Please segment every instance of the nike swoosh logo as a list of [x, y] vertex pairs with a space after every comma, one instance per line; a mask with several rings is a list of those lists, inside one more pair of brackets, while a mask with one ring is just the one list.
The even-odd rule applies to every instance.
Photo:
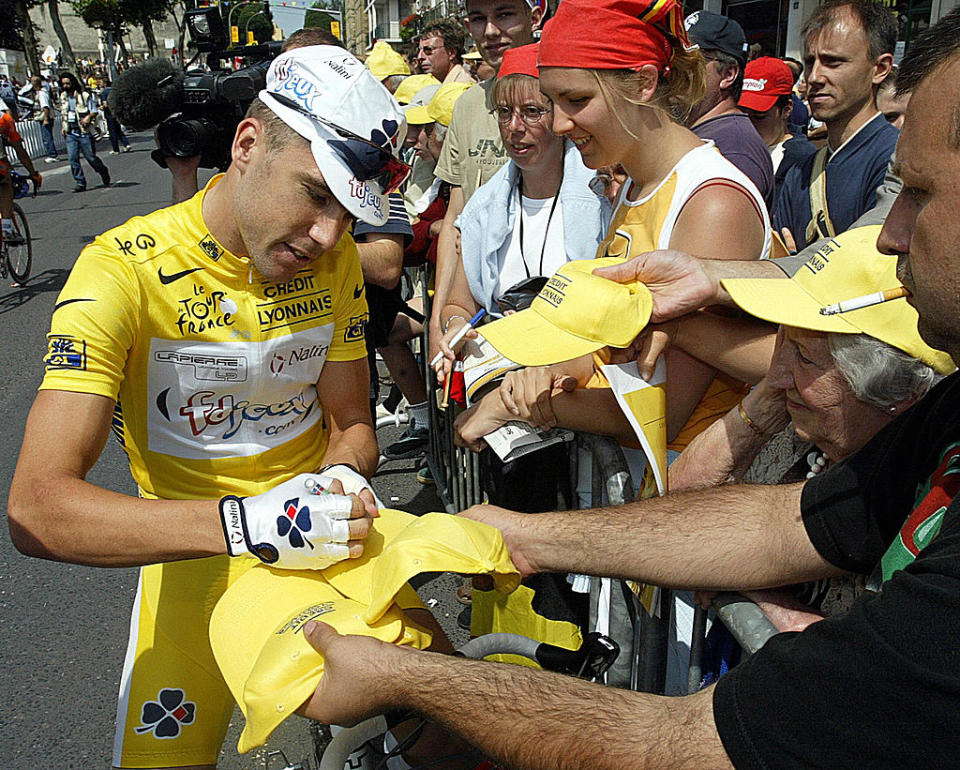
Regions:
[[358, 285], [353, 291], [353, 295], [354, 299], [358, 299], [364, 294], [364, 289], [363, 285]]
[[73, 299], [65, 300], [56, 304], [54, 308], [54, 312], [63, 307], [69, 304], [77, 302], [91, 302], [96, 300], [93, 298], [75, 298]]
[[158, 275], [159, 279], [163, 285], [167, 285], [180, 279], [196, 271], [204, 269], [203, 267], [196, 267], [194, 268], [188, 269], [172, 274], [166, 275], [162, 272], [162, 268], [158, 268]]

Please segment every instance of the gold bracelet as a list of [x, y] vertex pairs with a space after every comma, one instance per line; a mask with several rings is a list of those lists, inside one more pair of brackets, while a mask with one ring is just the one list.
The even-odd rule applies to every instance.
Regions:
[[766, 437], [766, 433], [760, 428], [758, 424], [751, 419], [747, 414], [742, 401], [738, 403], [737, 408], [738, 413], [743, 422], [756, 434], [761, 437]]

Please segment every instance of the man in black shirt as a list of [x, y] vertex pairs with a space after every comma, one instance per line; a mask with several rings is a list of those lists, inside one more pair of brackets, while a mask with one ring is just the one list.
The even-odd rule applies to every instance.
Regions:
[[[606, 510], [524, 516], [488, 507], [473, 509], [471, 516], [500, 526], [516, 566], [525, 574], [571, 571], [625, 577], [672, 587], [728, 589], [779, 585], [854, 571], [874, 574], [878, 592], [860, 598], [847, 613], [777, 637], [714, 686], [691, 696], [668, 698], [604, 688], [573, 679], [517, 667], [459, 660], [392, 647], [368, 638], [342, 637], [324, 624], [308, 624], [304, 633], [325, 656], [326, 673], [307, 711], [323, 721], [343, 723], [390, 708], [412, 708], [456, 730], [485, 751], [513, 765], [531, 768], [625, 767], [852, 768], [953, 766], [960, 714], [960, 456], [960, 374], [953, 374], [875, 437], [862, 451], [805, 483], [779, 486], [736, 485], [681, 493]], [[904, 188], [887, 219], [878, 245], [899, 259], [899, 275], [920, 315], [918, 328], [925, 341], [960, 361], [960, 250], [960, 152], [955, 105], [960, 103], [960, 8], [915, 41], [901, 68], [899, 87], [913, 92], [897, 154]], [[654, 287], [656, 320], [667, 317], [661, 288]]]

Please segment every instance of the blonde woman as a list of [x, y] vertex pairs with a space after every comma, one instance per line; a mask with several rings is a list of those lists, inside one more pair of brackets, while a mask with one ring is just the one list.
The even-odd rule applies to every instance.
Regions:
[[[542, 36], [539, 53], [540, 87], [553, 104], [552, 132], [572, 140], [589, 169], [621, 164], [630, 177], [621, 192], [612, 220], [597, 255], [630, 258], [647, 251], [669, 248], [716, 259], [757, 259], [768, 254], [771, 233], [764, 202], [753, 183], [708, 142], [704, 142], [678, 122], [704, 94], [703, 56], [688, 44], [678, 2], [612, 2], [608, 0], [565, 0]], [[505, 419], [524, 419], [545, 426], [559, 425], [595, 432], [604, 425], [597, 414], [619, 411], [609, 390], [600, 387], [590, 395], [595, 407], [584, 409], [583, 393], [569, 393], [571, 376], [582, 386], [596, 379], [595, 363], [590, 359], [522, 370], [508, 375], [499, 392], [488, 396], [476, 412], [477, 423], [461, 423], [471, 438], [484, 435]], [[667, 431], [671, 449], [679, 451], [700, 431], [724, 414], [742, 398], [748, 386], [674, 347], [667, 351]], [[758, 336], [772, 350], [772, 334]]]

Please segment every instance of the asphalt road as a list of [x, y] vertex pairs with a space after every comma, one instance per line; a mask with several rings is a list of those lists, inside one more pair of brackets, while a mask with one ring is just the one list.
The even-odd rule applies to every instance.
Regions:
[[[133, 569], [101, 569], [55, 563], [23, 557], [13, 547], [4, 529], [0, 531], [0, 646], [3, 662], [0, 683], [0, 769], [15, 770], [107, 768], [110, 764], [116, 696], [137, 572]], [[114, 157], [101, 150], [114, 181], [106, 190], [84, 162], [89, 188], [75, 195], [67, 163], [39, 164], [45, 182], [38, 197], [19, 201], [27, 214], [35, 243], [32, 277], [24, 288], [0, 285], [0, 419], [5, 436], [0, 478], [5, 501], [29, 408], [42, 375], [41, 360], [45, 352], [45, 336], [56, 297], [81, 249], [103, 231], [168, 204], [170, 192], [169, 177], [148, 158], [153, 138], [143, 133], [131, 137], [134, 152]], [[291, 760], [301, 760], [310, 747], [304, 721], [294, 717], [279, 729], [266, 749], [238, 757], [235, 747], [242, 719], [237, 711], [218, 766], [229, 770], [263, 768], [266, 750], [281, 748]], [[416, 513], [441, 509], [433, 491], [414, 482], [415, 461], [388, 462], [373, 481], [379, 495], [387, 504]], [[465, 637], [456, 630], [455, 617], [460, 608], [452, 597], [460, 579], [446, 575], [425, 577], [417, 587], [424, 599], [438, 599], [433, 611], [457, 642]], [[113, 490], [135, 493], [123, 453], [112, 438], [88, 480]], [[397, 429], [384, 429], [380, 440], [391, 440]]]

